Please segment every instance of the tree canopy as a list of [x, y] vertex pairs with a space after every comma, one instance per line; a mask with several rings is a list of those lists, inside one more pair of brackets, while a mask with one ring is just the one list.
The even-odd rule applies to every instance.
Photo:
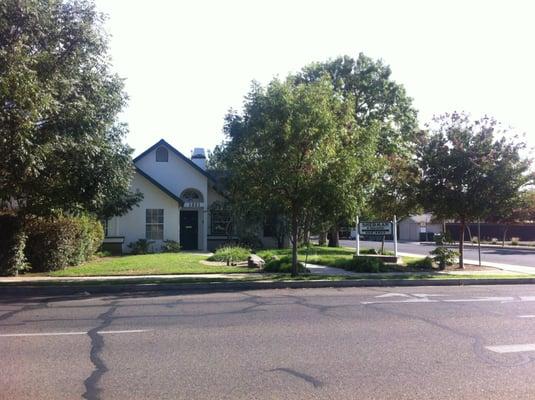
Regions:
[[0, 203], [15, 204], [19, 213], [47, 214], [58, 211], [75, 212], [90, 212], [103, 216], [124, 213], [139, 200], [140, 194], [128, 192], [132, 174], [131, 149], [122, 142], [127, 128], [118, 122], [117, 117], [127, 100], [122, 81], [111, 69], [107, 46], [107, 37], [102, 28], [103, 16], [96, 11], [92, 1], [60, 1], [7, 0], [0, 3], [0, 155]]
[[325, 204], [325, 197], [337, 198], [336, 205], [328, 212], [354, 214], [358, 205], [362, 202], [363, 188], [373, 171], [378, 132], [372, 129], [364, 130], [357, 127], [351, 102], [337, 95], [328, 76], [310, 83], [297, 83], [292, 76], [284, 81], [274, 79], [265, 88], [255, 83], [245, 100], [243, 113], [231, 112], [226, 117], [225, 131], [228, 141], [214, 152], [216, 162], [227, 170], [229, 178], [228, 187], [231, 199], [252, 204], [266, 211], [275, 208], [282, 211], [290, 221], [293, 250], [293, 274], [297, 272], [297, 245], [299, 238], [299, 230], [303, 227], [308, 216], [320, 211]]
[[323, 62], [314, 63], [307, 66], [295, 76], [298, 82], [313, 82], [327, 74], [332, 79], [334, 90], [353, 104], [354, 117], [358, 126], [364, 129], [379, 129], [379, 135], [376, 153], [383, 165], [383, 171], [373, 190], [369, 194], [365, 214], [383, 219], [390, 218], [395, 214], [401, 217], [406, 216], [417, 209], [417, 205], [414, 201], [414, 184], [418, 182], [419, 176], [416, 161], [414, 157], [415, 147], [419, 135], [416, 111], [412, 104], [412, 99], [408, 96], [404, 87], [393, 80], [391, 68], [381, 60], [375, 60], [360, 53], [356, 59], [349, 56], [340, 57]]
[[463, 240], [465, 227], [467, 222], [485, 218], [493, 214], [507, 214], [512, 205], [516, 203], [524, 187], [533, 182], [533, 177], [530, 173], [530, 160], [521, 157], [521, 151], [525, 148], [525, 144], [503, 137], [497, 138], [500, 132], [498, 123], [491, 118], [485, 117], [474, 121], [466, 113], [452, 113], [435, 117], [430, 136], [426, 137], [419, 151], [419, 162], [422, 174], [422, 180], [420, 184], [420, 199], [425, 209], [431, 211], [438, 218], [459, 220], [461, 224], [460, 256], [460, 265], [463, 266]]

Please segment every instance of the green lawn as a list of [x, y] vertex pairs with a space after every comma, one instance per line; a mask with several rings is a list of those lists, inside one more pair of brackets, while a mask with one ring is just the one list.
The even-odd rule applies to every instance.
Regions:
[[[298, 248], [298, 257], [299, 261], [304, 262], [306, 261], [310, 263], [315, 264], [335, 267], [347, 264], [352, 258], [355, 253], [355, 251], [351, 249], [342, 247], [334, 248], [315, 246], [311, 246], [308, 250], [305, 248]], [[285, 256], [291, 256], [291, 249], [270, 249], [268, 250], [263, 250], [258, 252], [258, 255], [264, 259], [270, 255], [276, 255], [280, 257]]]
[[245, 267], [227, 266], [211, 266], [200, 263], [201, 261], [206, 260], [207, 256], [185, 253], [165, 253], [141, 255], [128, 255], [117, 257], [105, 257], [99, 258], [75, 267], [69, 267], [64, 270], [50, 272], [48, 276], [82, 276], [127, 275], [190, 274], [226, 273], [249, 272], [254, 272], [254, 270]]
[[[355, 249], [344, 247], [333, 248], [317, 246], [311, 246], [309, 249], [305, 248], [298, 249], [298, 260], [302, 262], [308, 261], [308, 263], [334, 267], [343, 268], [348, 265], [349, 265], [355, 253]], [[272, 249], [268, 250], [263, 250], [258, 252], [258, 255], [263, 258], [267, 257], [268, 255], [287, 256], [291, 256], [291, 249]], [[402, 257], [404, 264], [415, 261], [424, 257]], [[368, 249], [361, 249], [364, 254]]]

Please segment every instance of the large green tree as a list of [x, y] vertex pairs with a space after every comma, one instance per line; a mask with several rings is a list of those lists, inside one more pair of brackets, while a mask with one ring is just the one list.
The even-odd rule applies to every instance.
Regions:
[[431, 128], [431, 133], [423, 142], [419, 152], [419, 162], [422, 174], [422, 180], [420, 184], [420, 196], [423, 206], [437, 217], [443, 219], [452, 219], [460, 221], [460, 241], [459, 245], [460, 267], [464, 267], [463, 252], [464, 234], [467, 223], [471, 221], [482, 220], [493, 214], [506, 213], [521, 195], [523, 188], [533, 182], [533, 177], [530, 173], [530, 160], [520, 157], [525, 144], [508, 139], [504, 136], [498, 139], [499, 126], [495, 120], [486, 117], [474, 121], [465, 113], [453, 113], [439, 116], [435, 118]]
[[253, 205], [268, 212], [274, 208], [281, 211], [288, 218], [292, 245], [292, 273], [297, 274], [297, 246], [308, 216], [321, 209], [324, 204], [323, 195], [336, 196], [346, 208], [341, 212], [353, 214], [362, 194], [360, 176], [370, 173], [371, 164], [366, 163], [375, 152], [376, 137], [373, 130], [357, 129], [351, 102], [336, 94], [329, 76], [310, 83], [296, 83], [294, 76], [282, 81], [275, 79], [266, 88], [255, 83], [245, 100], [243, 113], [231, 112], [226, 119], [225, 132], [228, 140], [214, 154], [215, 164], [223, 167], [227, 172], [229, 179], [227, 186], [231, 200]]
[[30, 214], [44, 215], [59, 212], [90, 212], [104, 217], [125, 212], [139, 200], [139, 194], [129, 192], [129, 184], [132, 173], [131, 150], [122, 142], [127, 128], [117, 121], [117, 116], [124, 106], [127, 98], [123, 88], [123, 82], [111, 69], [106, 36], [102, 26], [103, 16], [96, 11], [92, 1], [48, 0], [5, 0], [0, 3], [0, 155], [0, 205], [10, 204], [19, 215]]
[[[331, 77], [335, 90], [351, 102], [355, 119], [359, 127], [366, 129], [379, 129], [379, 137], [376, 154], [383, 167], [383, 171], [373, 190], [368, 194], [367, 213], [389, 219], [395, 214], [402, 217], [416, 210], [417, 206], [411, 189], [418, 178], [416, 161], [414, 157], [416, 139], [419, 133], [417, 127], [417, 113], [403, 86], [392, 79], [390, 67], [380, 60], [375, 60], [361, 53], [357, 58], [345, 56], [323, 62], [314, 63], [307, 66], [295, 77], [298, 82], [313, 82], [327, 74]], [[337, 245], [337, 228], [331, 231], [331, 243]], [[336, 208], [336, 198], [329, 198], [326, 208]], [[332, 221], [336, 227], [336, 219]]]

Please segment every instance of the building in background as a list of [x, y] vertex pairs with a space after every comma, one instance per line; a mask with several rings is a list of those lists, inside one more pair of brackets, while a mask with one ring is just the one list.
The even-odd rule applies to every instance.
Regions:
[[405, 218], [399, 222], [399, 240], [412, 241], [433, 241], [434, 235], [443, 233], [443, 223], [440, 221], [436, 221], [431, 213], [425, 213], [425, 214], [410, 216]]

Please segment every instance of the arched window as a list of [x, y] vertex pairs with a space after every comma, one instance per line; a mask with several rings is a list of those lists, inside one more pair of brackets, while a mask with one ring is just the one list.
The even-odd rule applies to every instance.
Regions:
[[156, 151], [156, 162], [168, 162], [168, 150], [164, 147], [158, 147]]

